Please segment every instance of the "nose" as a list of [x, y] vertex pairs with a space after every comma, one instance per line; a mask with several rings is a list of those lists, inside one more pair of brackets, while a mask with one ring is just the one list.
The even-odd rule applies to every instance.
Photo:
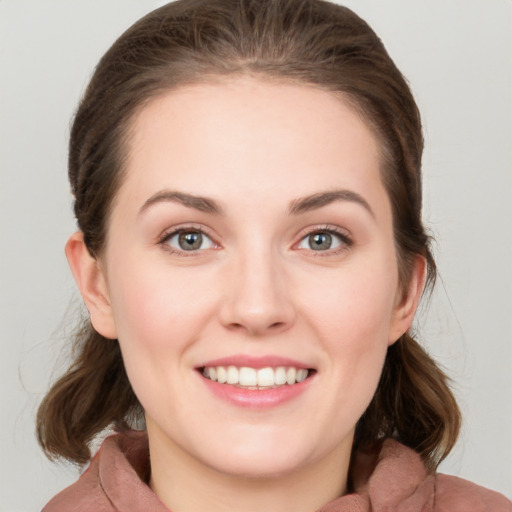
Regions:
[[279, 262], [279, 258], [272, 255], [270, 251], [259, 251], [239, 258], [230, 264], [223, 302], [219, 314], [221, 323], [230, 330], [236, 330], [251, 336], [262, 336], [279, 333], [289, 329], [295, 320], [296, 312], [287, 284], [286, 274]]

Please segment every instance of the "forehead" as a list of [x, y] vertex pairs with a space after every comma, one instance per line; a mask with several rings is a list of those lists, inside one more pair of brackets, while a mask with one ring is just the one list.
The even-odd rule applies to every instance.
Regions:
[[224, 196], [228, 193], [255, 195], [254, 180], [265, 181], [268, 191], [278, 188], [291, 194], [305, 195], [318, 188], [337, 188], [350, 185], [363, 188], [372, 182], [379, 181], [379, 145], [371, 129], [342, 96], [312, 86], [269, 82], [251, 78], [239, 78], [180, 87], [152, 100], [140, 110], [133, 120], [127, 155], [125, 184], [120, 188], [129, 188], [131, 194], [148, 194], [157, 187], [178, 188], [187, 192], [195, 192], [199, 189], [206, 194], [215, 195], [221, 182]]

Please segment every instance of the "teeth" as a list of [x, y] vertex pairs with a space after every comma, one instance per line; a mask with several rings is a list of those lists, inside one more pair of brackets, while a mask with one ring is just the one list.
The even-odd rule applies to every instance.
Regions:
[[267, 367], [258, 369], [247, 367], [241, 367], [229, 366], [227, 367], [221, 366], [215, 367], [205, 367], [203, 370], [204, 377], [222, 384], [238, 385], [242, 387], [261, 388], [266, 388], [285, 385], [286, 384], [291, 385], [304, 381], [308, 375], [308, 369], [298, 369], [294, 367]]
[[226, 383], [227, 381], [227, 372], [225, 368], [223, 367], [217, 367], [216, 369], [217, 377], [217, 381], [220, 383]]
[[227, 384], [238, 384], [239, 380], [239, 372], [237, 368], [233, 366], [229, 366], [227, 369]]
[[277, 367], [275, 371], [275, 375], [274, 380], [275, 378], [275, 385], [283, 385], [286, 383], [287, 379], [287, 373], [285, 368], [283, 367]]
[[296, 380], [297, 382], [301, 382], [305, 380], [307, 377], [308, 372], [307, 371], [306, 369], [299, 369], [297, 372], [296, 376]]
[[274, 372], [273, 368], [267, 367], [269, 368], [258, 369], [257, 374], [258, 386], [263, 387], [267, 387], [274, 386], [275, 382]]
[[239, 384], [243, 386], [256, 386], [258, 383], [257, 372], [254, 368], [242, 367], [239, 371]]

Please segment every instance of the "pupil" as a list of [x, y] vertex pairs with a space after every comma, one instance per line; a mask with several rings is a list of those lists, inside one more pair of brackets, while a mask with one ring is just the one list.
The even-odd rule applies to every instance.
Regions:
[[325, 250], [330, 248], [332, 242], [332, 238], [330, 234], [326, 233], [318, 233], [310, 236], [310, 245], [313, 250]]
[[201, 233], [193, 232], [181, 233], [179, 237], [179, 242], [180, 248], [187, 251], [199, 249], [202, 244], [202, 237]]

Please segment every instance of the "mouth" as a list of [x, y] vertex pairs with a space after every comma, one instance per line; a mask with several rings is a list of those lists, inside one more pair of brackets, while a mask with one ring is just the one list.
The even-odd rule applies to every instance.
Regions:
[[205, 366], [198, 369], [204, 378], [219, 384], [224, 384], [242, 389], [255, 390], [267, 390], [293, 386], [302, 382], [311, 377], [316, 371], [312, 369], [300, 368], [292, 366], [284, 366], [256, 368], [245, 366], [240, 367], [231, 365], [227, 366], [218, 365], [220, 366]]

